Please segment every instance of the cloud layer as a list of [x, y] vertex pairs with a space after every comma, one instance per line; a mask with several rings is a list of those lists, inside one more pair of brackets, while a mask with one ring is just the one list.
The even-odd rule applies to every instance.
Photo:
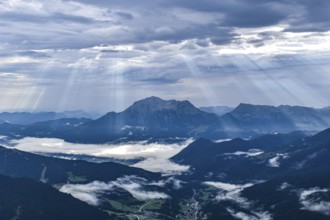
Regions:
[[70, 194], [76, 198], [86, 202], [92, 205], [99, 205], [102, 201], [99, 199], [105, 194], [111, 192], [115, 192], [117, 188], [124, 190], [128, 192], [135, 198], [142, 201], [146, 200], [161, 199], [169, 199], [170, 197], [166, 194], [162, 192], [154, 191], [149, 191], [142, 188], [148, 185], [152, 185], [155, 183], [148, 183], [145, 179], [134, 176], [125, 176], [114, 181], [107, 183], [96, 181], [86, 184], [66, 184], [62, 186], [59, 190], [62, 192]]
[[189, 166], [178, 165], [168, 160], [171, 157], [175, 155], [183, 149], [194, 140], [190, 139], [181, 143], [175, 144], [167, 144], [153, 143], [149, 144], [143, 141], [139, 142], [128, 143], [112, 145], [110, 144], [99, 145], [87, 144], [78, 144], [66, 142], [64, 140], [52, 138], [36, 138], [28, 137], [17, 140], [12, 140], [11, 143], [18, 149], [24, 151], [36, 153], [57, 154], [78, 155], [85, 155], [99, 157], [112, 158], [125, 160], [132, 159], [142, 159], [142, 161], [134, 165], [136, 167], [142, 168], [150, 171], [161, 172], [168, 175], [178, 174], [189, 170]]
[[247, 188], [252, 186], [257, 183], [235, 184], [219, 182], [203, 182], [206, 184], [218, 188], [219, 190], [218, 194], [215, 199], [217, 202], [226, 201], [232, 202], [236, 204], [241, 208], [237, 211], [229, 205], [227, 205], [226, 211], [231, 214], [234, 218], [244, 220], [271, 220], [272, 216], [269, 212], [259, 208], [254, 208], [253, 202], [241, 196], [241, 191]]
[[270, 159], [269, 158], [268, 165], [268, 166], [273, 167], [279, 167], [280, 165], [280, 160], [286, 159], [289, 158], [288, 154], [276, 154], [276, 156]]
[[234, 106], [241, 102], [250, 102], [262, 104], [291, 104], [321, 106], [329, 105], [329, 54], [330, 50], [329, 23], [329, 15], [330, 3], [323, 0], [282, 0], [278, 1], [270, 0], [263, 1], [227, 0], [222, 1], [210, 0], [199, 2], [184, 0], [144, 0], [136, 2], [128, 1], [102, 1], [80, 0], [72, 1], [60, 0], [38, 1], [8, 0], [0, 3], [0, 78], [0, 91], [2, 95], [0, 106], [2, 110], [61, 110], [78, 108], [101, 111], [122, 110], [135, 100], [148, 96], [155, 95], [170, 99], [190, 99], [197, 105], [209, 105], [224, 104]]
[[85, 202], [91, 205], [98, 205], [100, 201], [99, 201], [98, 197], [103, 193], [107, 191], [109, 191], [113, 189], [113, 184], [108, 184], [103, 182], [96, 181], [86, 184], [66, 184], [64, 185], [59, 189], [61, 192], [70, 194], [76, 198]]
[[303, 209], [310, 211], [317, 212], [321, 213], [325, 215], [330, 216], [330, 202], [328, 201], [322, 201], [321, 196], [329, 191], [328, 189], [323, 189], [316, 187], [315, 188], [311, 188], [306, 190], [301, 191], [300, 195], [299, 196], [299, 200], [303, 207]]
[[245, 158], [250, 157], [254, 157], [260, 155], [264, 153], [264, 151], [262, 151], [259, 149], [249, 149], [247, 152], [243, 151], [237, 151], [233, 153], [226, 153], [223, 155], [230, 156], [244, 156]]

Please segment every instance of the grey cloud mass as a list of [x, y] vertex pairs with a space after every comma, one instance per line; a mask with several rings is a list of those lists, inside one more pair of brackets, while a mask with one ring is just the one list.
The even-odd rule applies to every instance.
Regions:
[[330, 105], [328, 98], [330, 94], [329, 88], [330, 19], [329, 15], [330, 3], [325, 0], [255, 0], [193, 1], [189, 0], [93, 1], [89, 0], [71, 1], [61, 0], [39, 1], [8, 0], [0, 2], [0, 91], [2, 95], [0, 102], [1, 110], [59, 110], [81, 109], [101, 111], [121, 110], [137, 99], [153, 95], [168, 99], [188, 99], [197, 105], [229, 105], [234, 106], [242, 102], [251, 102], [257, 104], [281, 104], [304, 105], [320, 107]]

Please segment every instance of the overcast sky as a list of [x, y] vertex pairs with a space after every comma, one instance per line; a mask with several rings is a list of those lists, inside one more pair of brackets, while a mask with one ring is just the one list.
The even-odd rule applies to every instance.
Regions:
[[277, 105], [281, 104], [302, 105], [318, 107], [330, 106], [330, 0], [324, 0], [137, 0], [83, 0], [77, 1], [55, 0], [40, 1], [34, 0], [0, 0], [0, 110], [53, 110], [57, 111], [79, 109], [104, 112], [113, 110], [121, 111], [134, 101], [149, 96], [158, 96], [165, 99], [187, 99], [197, 106], [220, 105], [235, 106], [242, 102], [248, 103]]

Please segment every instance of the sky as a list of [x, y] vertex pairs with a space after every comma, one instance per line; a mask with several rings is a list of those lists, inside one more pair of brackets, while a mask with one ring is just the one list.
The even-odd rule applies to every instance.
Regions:
[[196, 106], [226, 105], [233, 106], [243, 103], [278, 105], [283, 104], [319, 107], [330, 106], [330, 1], [326, 0], [143, 0], [136, 1], [130, 0], [82, 0], [78, 1], [56, 0], [41, 1], [33, 0], [0, 0], [0, 110], [57, 111], [83, 109], [81, 110], [102, 112], [123, 110], [135, 101], [150, 96], [158, 96], [164, 99], [190, 100]]

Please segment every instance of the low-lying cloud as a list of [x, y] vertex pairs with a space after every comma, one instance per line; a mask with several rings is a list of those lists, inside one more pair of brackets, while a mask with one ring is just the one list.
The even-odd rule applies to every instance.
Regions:
[[254, 210], [253, 203], [247, 199], [241, 196], [241, 191], [247, 188], [252, 186], [258, 182], [254, 183], [238, 184], [234, 184], [219, 182], [203, 182], [206, 184], [217, 188], [220, 190], [218, 194], [215, 199], [219, 202], [224, 201], [230, 201], [237, 204], [238, 205], [242, 208], [246, 210], [246, 212], [240, 211], [236, 211], [232, 208], [228, 207], [226, 210], [235, 218], [243, 220], [268, 220], [272, 219], [272, 217], [270, 213], [261, 209], [258, 209]]
[[252, 157], [260, 155], [264, 153], [265, 152], [258, 149], [251, 149], [246, 152], [244, 151], [237, 151], [233, 153], [226, 153], [223, 155], [233, 156], [237, 156]]
[[170, 177], [165, 180], [161, 180], [157, 182], [153, 182], [148, 185], [152, 185], [159, 186], [161, 187], [170, 186], [173, 188], [171, 189], [177, 190], [182, 188], [182, 185], [184, 182], [172, 176], [173, 177]]
[[66, 184], [62, 186], [59, 190], [62, 192], [70, 194], [74, 197], [83, 201], [91, 205], [98, 206], [101, 202], [101, 198], [103, 194], [114, 191], [117, 189], [121, 189], [128, 192], [135, 198], [142, 201], [146, 200], [161, 199], [169, 199], [170, 197], [166, 194], [162, 192], [154, 191], [149, 191], [143, 188], [146, 186], [155, 185], [155, 183], [148, 183], [146, 179], [134, 176], [125, 176], [114, 181], [111, 181], [107, 183], [98, 181], [94, 181], [90, 183], [86, 184]]
[[176, 174], [184, 172], [188, 170], [190, 166], [183, 166], [167, 160], [178, 153], [194, 140], [189, 139], [181, 143], [170, 144], [152, 143], [147, 143], [143, 141], [119, 144], [102, 144], [98, 145], [92, 144], [81, 144], [65, 142], [64, 140], [52, 138], [39, 138], [28, 137], [21, 139], [12, 141], [16, 149], [33, 153], [50, 154], [84, 155], [99, 157], [105, 157], [125, 160], [132, 159], [144, 159], [133, 166], [156, 172], [161, 172], [168, 175]]
[[247, 214], [243, 212], [239, 211], [235, 211], [232, 209], [228, 208], [226, 209], [234, 218], [244, 220], [268, 220], [272, 219], [268, 212], [253, 212], [252, 210], [252, 214]]
[[288, 154], [277, 154], [276, 157], [274, 157], [270, 159], [269, 158], [268, 165], [271, 167], [279, 167], [280, 165], [280, 160], [283, 159], [287, 159], [289, 157]]
[[132, 142], [121, 144], [102, 144], [98, 145], [94, 144], [81, 144], [65, 142], [64, 140], [53, 138], [41, 138], [27, 137], [22, 139], [12, 141], [17, 149], [24, 151], [39, 153], [58, 153], [80, 155], [87, 155], [99, 157], [106, 157], [120, 159], [130, 159], [145, 158], [156, 157], [169, 158], [173, 156], [179, 152], [189, 144], [193, 140], [188, 140], [185, 142], [177, 144], [169, 144], [151, 143], [147, 143], [143, 141], [137, 142]]
[[125, 190], [130, 193], [133, 197], [139, 200], [144, 200], [161, 199], [165, 199], [169, 198], [169, 196], [162, 192], [152, 191], [148, 191], [143, 189], [143, 186], [150, 185], [150, 184], [146, 182], [146, 180], [142, 178], [138, 178], [130, 176], [120, 178], [115, 181], [112, 181], [112, 184], [118, 188], [124, 189]]
[[277, 190], [282, 191], [287, 189], [292, 186], [290, 185], [292, 184], [286, 183], [288, 182], [283, 182], [278, 188]]
[[95, 206], [99, 204], [99, 201], [98, 196], [107, 191], [109, 191], [113, 189], [113, 184], [96, 181], [86, 184], [66, 184], [61, 187], [59, 191], [70, 194], [74, 197], [87, 203], [91, 205], [95, 205]]
[[305, 190], [300, 191], [299, 200], [303, 207], [302, 209], [308, 210], [309, 211], [318, 212], [328, 216], [330, 216], [330, 201], [322, 201], [320, 197], [329, 191], [328, 189], [323, 189], [316, 187]]
[[242, 207], [247, 208], [251, 205], [250, 204], [246, 198], [241, 197], [240, 192], [244, 189], [248, 187], [250, 187], [254, 185], [253, 183], [249, 183], [242, 185], [231, 184], [227, 183], [219, 182], [205, 182], [205, 184], [218, 188], [220, 191], [216, 197], [216, 200], [219, 201], [232, 201], [241, 205]]
[[180, 165], [168, 160], [169, 159], [164, 158], [160, 158], [154, 157], [156, 158], [149, 158], [133, 165], [135, 167], [141, 168], [150, 171], [155, 172], [159, 172], [164, 174], [165, 175], [175, 175], [180, 174], [189, 170], [190, 166], [186, 165]]

